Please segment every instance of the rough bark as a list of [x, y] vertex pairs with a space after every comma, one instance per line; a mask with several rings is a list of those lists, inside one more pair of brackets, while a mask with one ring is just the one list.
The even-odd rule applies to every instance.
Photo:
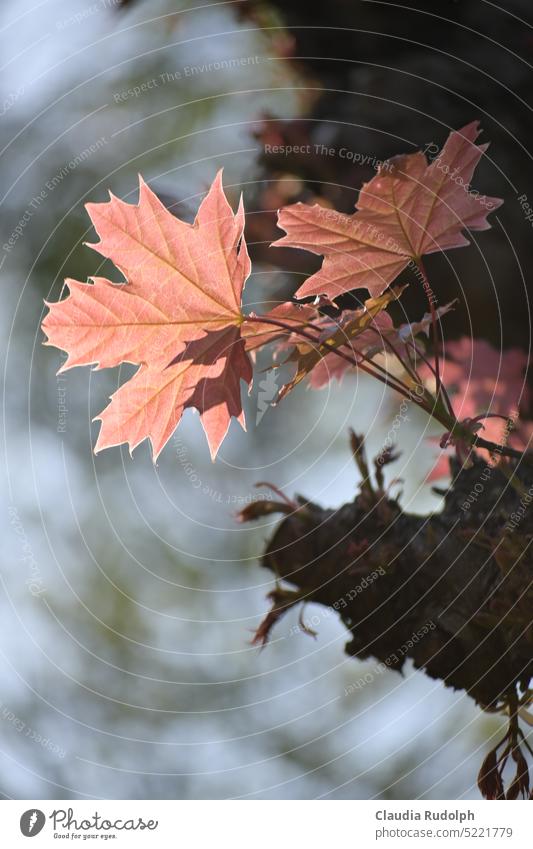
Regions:
[[[401, 670], [408, 658], [428, 675], [457, 690], [464, 690], [485, 710], [506, 712], [509, 716], [509, 730], [485, 758], [478, 777], [479, 790], [487, 799], [530, 797], [527, 757], [533, 754], [519, 725], [520, 710], [531, 702], [530, 682], [533, 676], [533, 554], [533, 516], [529, 508], [533, 498], [533, 467], [529, 458], [493, 466], [475, 456], [469, 469], [452, 460], [453, 481], [446, 493], [442, 512], [425, 516], [407, 514], [384, 491], [380, 457], [375, 461], [376, 485], [371, 482], [361, 437], [352, 437], [352, 447], [364, 479], [356, 499], [338, 508], [324, 508], [299, 496], [295, 502], [259, 502], [242, 512], [244, 521], [278, 511], [286, 514], [267, 546], [261, 562], [276, 577], [276, 587], [270, 595], [272, 607], [256, 634], [256, 642], [266, 643], [271, 630], [290, 607], [309, 600], [337, 610], [351, 637], [344, 648], [348, 655], [362, 659], [373, 657], [390, 669]], [[516, 765], [516, 775], [505, 790], [504, 769], [509, 759]]]
[[[361, 659], [373, 657], [393, 668], [400, 669], [408, 658], [429, 675], [456, 689], [464, 689], [482, 708], [498, 708], [513, 692], [526, 690], [533, 673], [532, 585], [533, 561], [531, 547], [533, 516], [527, 507], [533, 496], [533, 467], [524, 463], [506, 463], [507, 475], [477, 458], [470, 468], [459, 470], [454, 462], [455, 479], [446, 494], [443, 512], [422, 517], [403, 512], [397, 501], [389, 499], [380, 488], [371, 488], [369, 479], [353, 502], [332, 510], [298, 497], [298, 507], [284, 518], [267, 547], [261, 563], [278, 578], [296, 588], [298, 600], [313, 601], [336, 609], [351, 635], [345, 652]], [[278, 609], [292, 604], [295, 597], [280, 590], [273, 597]]]

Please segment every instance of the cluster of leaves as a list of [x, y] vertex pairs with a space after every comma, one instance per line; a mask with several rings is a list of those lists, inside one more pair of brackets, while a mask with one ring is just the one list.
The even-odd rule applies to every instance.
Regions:
[[[132, 449], [149, 438], [155, 461], [188, 407], [198, 410], [214, 460], [233, 416], [245, 428], [241, 381], [250, 389], [257, 350], [270, 346], [273, 369], [289, 363], [294, 371], [279, 393], [282, 398], [307, 377], [315, 390], [355, 368], [371, 375], [432, 416], [445, 428], [440, 447], [454, 446], [463, 463], [474, 449], [486, 450], [491, 461], [504, 455], [518, 456], [529, 440], [531, 424], [517, 421], [519, 405], [529, 401], [522, 374], [529, 359], [520, 351], [511, 351], [503, 359], [482, 340], [460, 340], [442, 345], [441, 321], [454, 304], [437, 307], [423, 264], [424, 255], [469, 244], [463, 231], [488, 229], [487, 215], [502, 202], [471, 191], [469, 181], [487, 145], [477, 145], [478, 127], [475, 122], [450, 135], [440, 154], [429, 163], [421, 152], [397, 157], [382, 165], [374, 178], [361, 188], [355, 213], [349, 216], [319, 205], [294, 204], [278, 211], [278, 224], [286, 233], [275, 245], [308, 250], [324, 257], [321, 269], [302, 284], [293, 299], [261, 315], [244, 312], [241, 294], [252, 269], [244, 236], [245, 215], [242, 198], [235, 214], [224, 193], [221, 171], [217, 174], [191, 226], [172, 215], [141, 178], [138, 205], [128, 204], [113, 196], [107, 203], [89, 204], [86, 209], [101, 241], [90, 246], [115, 264], [125, 283], [94, 277], [86, 283], [67, 279], [68, 297], [50, 305], [42, 326], [49, 344], [68, 352], [62, 371], [76, 366], [115, 367], [127, 362], [139, 368], [119, 389], [99, 417], [101, 424], [95, 450], [125, 443]], [[503, 771], [510, 756], [518, 770], [506, 797], [528, 796], [530, 783], [514, 706], [509, 733], [486, 758], [479, 777], [480, 790], [488, 798], [503, 798]], [[395, 325], [388, 309], [401, 298], [403, 287], [394, 285], [398, 274], [409, 267], [428, 296], [429, 310], [420, 320]], [[354, 289], [366, 290], [369, 296], [358, 309], [338, 310], [335, 299]], [[273, 595], [274, 606], [257, 637], [262, 640], [286, 607], [286, 598]], [[378, 484], [383, 485], [381, 464], [394, 458], [392, 451], [377, 464]], [[514, 421], [502, 435], [502, 418]], [[430, 331], [433, 339], [431, 357], [426, 350]], [[292, 511], [295, 506], [288, 502], [281, 509]], [[270, 505], [269, 511], [279, 510], [280, 504]], [[314, 303], [301, 302], [314, 295]]]
[[[438, 157], [429, 164], [422, 152], [397, 157], [384, 164], [373, 179], [361, 188], [355, 214], [347, 215], [316, 205], [296, 204], [279, 210], [279, 225], [287, 234], [273, 244], [309, 250], [324, 257], [323, 267], [300, 286], [293, 301], [282, 304], [263, 315], [243, 313], [242, 291], [251, 269], [244, 234], [245, 215], [242, 199], [235, 214], [225, 195], [219, 171], [191, 226], [172, 215], [141, 178], [138, 205], [128, 204], [111, 195], [109, 203], [87, 204], [87, 210], [101, 241], [90, 246], [114, 263], [127, 282], [117, 283], [98, 277], [84, 283], [67, 279], [68, 297], [51, 305], [42, 326], [49, 343], [69, 354], [61, 370], [84, 365], [106, 368], [129, 362], [139, 367], [134, 376], [120, 387], [99, 417], [101, 426], [95, 450], [127, 442], [131, 450], [148, 437], [155, 461], [188, 407], [198, 409], [213, 459], [234, 416], [245, 427], [240, 381], [251, 387], [252, 363], [258, 348], [274, 344], [273, 368], [283, 360], [294, 364], [294, 376], [281, 390], [282, 397], [307, 376], [315, 389], [353, 367], [366, 371], [421, 407], [445, 426], [448, 442], [458, 446], [482, 444], [478, 436], [484, 411], [467, 403], [468, 414], [459, 422], [442, 380], [437, 324], [452, 305], [436, 308], [422, 262], [423, 255], [468, 244], [463, 229], [482, 230], [488, 228], [487, 214], [501, 203], [497, 198], [482, 198], [470, 191], [472, 174], [487, 145], [477, 145], [478, 125], [474, 123], [451, 134]], [[430, 310], [420, 321], [395, 327], [387, 309], [403, 291], [390, 285], [407, 266], [412, 267], [428, 294]], [[324, 304], [331, 306], [340, 295], [357, 288], [366, 289], [370, 296], [360, 309], [339, 311], [334, 319], [324, 314]], [[427, 335], [433, 330], [434, 364], [429, 363], [420, 335]], [[297, 302], [310, 294], [317, 297], [312, 305]]]

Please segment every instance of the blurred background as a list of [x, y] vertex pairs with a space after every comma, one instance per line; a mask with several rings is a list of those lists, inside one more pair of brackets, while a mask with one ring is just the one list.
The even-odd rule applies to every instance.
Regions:
[[[320, 198], [339, 209], [352, 210], [360, 184], [375, 173], [370, 161], [444, 141], [449, 131], [479, 118], [491, 147], [476, 180], [482, 192], [506, 198], [489, 232], [475, 235], [472, 247], [427, 260], [433, 287], [442, 303], [459, 296], [459, 307], [446, 326], [451, 337], [474, 332], [498, 348], [530, 346], [529, 273], [533, 247], [526, 203], [533, 203], [531, 124], [533, 21], [528, 3], [457, 2], [392, 4], [383, 2], [183, 3], [178, 0], [3, 0], [0, 12], [0, 159], [4, 480], [2, 490], [0, 792], [14, 798], [479, 798], [474, 780], [483, 754], [503, 726], [502, 718], [483, 716], [468, 698], [408, 669], [404, 676], [344, 656], [347, 635], [332, 612], [309, 605], [304, 616], [319, 634], [314, 640], [297, 629], [297, 613], [287, 613], [262, 652], [249, 643], [267, 608], [272, 579], [257, 561], [275, 522], [249, 527], [236, 523], [235, 512], [268, 490], [254, 485], [262, 480], [334, 507], [354, 497], [358, 478], [348, 450], [348, 426], [367, 433], [370, 455], [392, 434], [403, 454], [390, 473], [401, 479], [403, 509], [425, 513], [441, 503], [425, 480], [437, 452], [429, 422], [412, 411], [399, 428], [393, 424], [400, 402], [356, 375], [317, 393], [300, 387], [274, 410], [275, 387], [258, 378], [246, 405], [248, 434], [234, 423], [214, 465], [197, 417], [189, 412], [154, 467], [148, 445], [93, 454], [98, 425], [91, 421], [131, 371], [76, 369], [56, 377], [63, 355], [42, 345], [43, 299], [58, 300], [64, 278], [118, 274], [83, 242], [95, 241], [83, 203], [107, 200], [107, 190], [134, 203], [139, 171], [177, 216], [190, 220], [219, 167], [232, 203], [244, 192], [254, 271], [246, 290], [248, 305], [291, 297], [314, 258], [266, 247], [275, 236], [275, 208], [283, 203]], [[421, 293], [412, 286], [405, 303], [414, 319], [426, 309]], [[312, 154], [274, 155], [269, 145], [311, 145]], [[334, 155], [316, 154], [314, 144], [334, 149]]]

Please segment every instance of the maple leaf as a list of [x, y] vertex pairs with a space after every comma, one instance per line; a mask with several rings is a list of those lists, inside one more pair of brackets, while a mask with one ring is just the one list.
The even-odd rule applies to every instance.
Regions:
[[395, 157], [382, 165], [375, 177], [361, 188], [355, 214], [344, 214], [320, 206], [298, 203], [281, 209], [278, 214], [278, 225], [287, 233], [273, 245], [307, 249], [324, 257], [322, 268], [308, 279], [297, 291], [297, 298], [323, 293], [333, 300], [344, 292], [365, 287], [373, 297], [378, 297], [410, 262], [418, 262], [423, 255], [469, 244], [462, 230], [483, 230], [490, 227], [487, 214], [501, 205], [502, 200], [478, 195], [469, 188], [474, 170], [487, 146], [474, 144], [479, 133], [478, 122], [473, 122], [461, 130], [451, 133], [440, 154], [429, 164], [422, 152]]
[[296, 362], [296, 374], [282, 389], [279, 398], [283, 398], [299, 383], [310, 374], [310, 383], [313, 388], [322, 388], [334, 375], [338, 380], [352, 364], [330, 351], [333, 347], [356, 359], [362, 360], [362, 355], [368, 347], [375, 346], [382, 336], [383, 330], [390, 330], [393, 326], [391, 317], [384, 311], [389, 304], [400, 297], [402, 289], [391, 289], [378, 298], [366, 300], [362, 308], [344, 312], [338, 321], [326, 316], [314, 325], [320, 331], [315, 346], [310, 342], [304, 341], [295, 334], [282, 344], [283, 349], [291, 342], [295, 348], [285, 362]]
[[443, 366], [443, 377], [455, 398], [456, 413], [459, 418], [471, 417], [486, 412], [507, 415], [521, 406], [528, 407], [531, 394], [523, 372], [529, 361], [528, 353], [518, 348], [512, 348], [505, 351], [499, 351], [486, 341], [478, 338], [463, 337], [458, 340], [447, 342], [444, 349], [445, 359]]
[[[390, 290], [379, 298], [366, 300], [364, 309], [344, 312], [336, 322], [330, 318], [323, 318], [320, 323], [321, 328], [320, 343], [313, 347], [294, 336], [287, 341], [295, 346], [295, 350], [286, 362], [297, 362], [296, 376], [281, 390], [280, 399], [309, 374], [310, 388], [322, 389], [334, 378], [340, 383], [345, 373], [357, 367], [333, 352], [327, 352], [333, 347], [348, 355], [361, 361], [363, 354], [370, 359], [380, 353], [395, 350], [404, 362], [420, 359], [416, 355], [419, 350], [416, 335], [427, 334], [431, 325], [431, 314], [425, 314], [419, 322], [408, 323], [395, 327], [392, 318], [386, 311], [387, 306], [401, 295], [402, 289]], [[436, 312], [437, 318], [441, 318], [453, 308], [455, 301], [439, 308]], [[285, 348], [287, 343], [281, 342], [281, 347]]]
[[240, 394], [240, 378], [250, 385], [252, 368], [239, 331], [244, 319], [241, 309], [242, 290], [251, 268], [243, 233], [244, 215], [242, 200], [235, 215], [226, 199], [219, 171], [200, 207], [192, 225], [173, 217], [141, 178], [138, 205], [128, 204], [111, 195], [108, 203], [90, 204], [86, 207], [101, 241], [91, 246], [114, 263], [127, 280], [121, 285], [99, 277], [88, 283], [68, 280], [69, 297], [51, 305], [42, 326], [49, 344], [65, 350], [69, 356], [60, 371], [76, 366], [94, 364], [97, 368], [112, 367], [127, 361], [141, 367], [113, 396], [110, 404], [99, 417], [101, 427], [95, 450], [127, 442], [131, 450], [147, 437], [151, 441], [154, 461], [171, 435], [186, 408], [194, 407], [199, 410], [213, 459], [226, 433], [233, 415], [245, 427]]
[[[472, 420], [486, 413], [491, 417], [480, 421], [484, 425], [480, 432], [481, 437], [498, 444], [504, 442], [518, 449], [526, 448], [530, 440], [531, 424], [518, 418], [520, 409], [527, 410], [531, 399], [531, 392], [523, 372], [530, 361], [527, 353], [516, 347], [503, 352], [497, 350], [485, 340], [465, 337], [445, 344], [442, 377], [452, 401], [458, 420]], [[449, 475], [449, 452], [440, 453], [427, 478], [431, 481]], [[506, 434], [506, 424], [500, 417], [511, 417], [516, 426]], [[477, 449], [486, 460], [491, 460], [489, 452]], [[431, 381], [432, 377], [428, 369], [425, 376]]]

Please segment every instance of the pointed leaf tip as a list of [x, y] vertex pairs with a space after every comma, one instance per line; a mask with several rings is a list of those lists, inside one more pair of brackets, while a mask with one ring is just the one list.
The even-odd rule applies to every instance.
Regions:
[[[101, 426], [94, 451], [127, 442], [131, 452], [143, 439], [150, 439], [155, 461], [188, 407], [198, 408], [214, 458], [232, 417], [243, 417], [239, 378], [251, 381], [251, 366], [239, 331], [242, 324], [241, 293], [250, 269], [242, 228], [244, 207], [234, 214], [223, 191], [221, 168], [199, 210], [197, 229], [171, 215], [139, 174], [139, 203], [125, 203], [110, 192], [110, 201], [85, 205], [100, 241], [87, 245], [112, 261], [127, 281], [121, 285], [99, 277], [87, 283], [72, 281], [68, 298], [48, 305], [49, 311], [43, 323], [49, 344], [67, 351], [70, 365], [95, 365], [99, 368], [113, 367], [126, 362], [140, 366], [135, 374], [114, 393], [107, 408], [97, 417]], [[188, 354], [167, 368], [181, 350]], [[201, 216], [202, 208], [210, 210], [208, 215]], [[223, 213], [211, 214], [218, 207]]]

